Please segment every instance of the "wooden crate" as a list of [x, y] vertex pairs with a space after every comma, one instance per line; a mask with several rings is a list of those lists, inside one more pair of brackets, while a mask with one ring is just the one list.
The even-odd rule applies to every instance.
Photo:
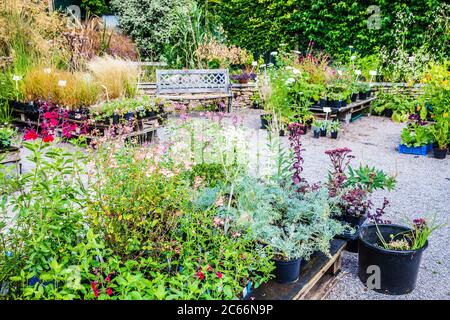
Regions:
[[280, 284], [273, 280], [267, 283], [262, 285], [250, 295], [257, 300], [303, 300], [308, 299], [317, 300], [324, 299], [336, 282], [336, 276], [340, 271], [341, 267], [342, 255], [346, 245], [346, 240], [338, 239], [334, 239], [331, 243], [330, 250], [331, 258], [322, 253], [315, 253], [308, 262], [302, 264], [299, 278], [296, 282], [287, 284]]

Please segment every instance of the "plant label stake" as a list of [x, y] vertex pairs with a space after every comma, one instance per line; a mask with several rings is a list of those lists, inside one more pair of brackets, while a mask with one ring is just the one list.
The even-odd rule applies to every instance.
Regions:
[[323, 110], [326, 114], [325, 120], [327, 121], [328, 120], [328, 116], [330, 112], [331, 114], [331, 108], [327, 107], [323, 108]]
[[370, 70], [369, 73], [371, 76], [370, 83], [374, 82], [373, 81], [374, 76], [378, 75], [377, 74], [377, 71], [375, 70]]
[[16, 88], [16, 100], [18, 100], [18, 96], [19, 88], [18, 83], [22, 78], [21, 76], [17, 75], [13, 75], [12, 79], [13, 79], [14, 82], [15, 80]]

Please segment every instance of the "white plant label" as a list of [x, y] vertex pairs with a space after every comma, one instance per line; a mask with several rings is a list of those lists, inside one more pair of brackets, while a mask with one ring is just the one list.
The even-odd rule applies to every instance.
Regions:
[[355, 70], [355, 74], [357, 75], [361, 75], [362, 71], [361, 73], [361, 70]]
[[17, 75], [13, 75], [12, 79], [14, 80], [12, 81], [19, 81], [23, 78], [21, 76]]
[[323, 108], [323, 111], [326, 113], [330, 113], [332, 111], [331, 108], [327, 107]]
[[376, 76], [377, 75], [377, 71], [375, 70], [370, 70], [369, 73], [371, 76]]

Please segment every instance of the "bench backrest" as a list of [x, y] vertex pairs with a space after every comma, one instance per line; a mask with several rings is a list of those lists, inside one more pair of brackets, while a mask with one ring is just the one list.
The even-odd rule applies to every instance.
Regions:
[[204, 70], [156, 70], [157, 82], [157, 94], [193, 93], [231, 93], [231, 88], [228, 71], [227, 69], [206, 69]]

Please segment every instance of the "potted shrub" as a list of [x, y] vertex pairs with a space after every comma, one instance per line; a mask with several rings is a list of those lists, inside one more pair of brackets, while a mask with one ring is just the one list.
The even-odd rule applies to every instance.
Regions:
[[333, 109], [340, 109], [342, 106], [343, 108], [343, 102], [345, 99], [345, 98], [343, 93], [339, 93], [329, 92], [327, 96], [327, 107], [329, 107]]
[[441, 118], [443, 117], [437, 119], [437, 121], [434, 125], [429, 128], [431, 133], [435, 139], [437, 146], [433, 150], [435, 158], [440, 159], [445, 159], [446, 157], [449, 138], [449, 122], [447, 118]]
[[360, 101], [361, 100], [366, 100], [370, 91], [370, 84], [365, 82], [358, 82], [356, 85], [356, 89], [358, 92]]
[[234, 75], [231, 76], [232, 79], [240, 83], [241, 84], [245, 84], [249, 82], [251, 79], [252, 81], [256, 80], [256, 74], [252, 72], [242, 71], [240, 74]]
[[312, 125], [313, 129], [313, 134], [314, 138], [319, 138], [320, 136], [320, 131], [323, 125], [323, 121], [319, 120], [314, 120]]
[[17, 132], [13, 129], [9, 127], [0, 127], [0, 150], [2, 149], [6, 149], [10, 148], [12, 140], [14, 137], [16, 133]]
[[338, 133], [341, 127], [341, 124], [339, 120], [334, 120], [336, 121], [331, 121], [329, 125], [330, 130], [331, 134], [331, 138], [333, 139], [337, 139]]
[[260, 114], [261, 124], [261, 129], [267, 129], [269, 127], [273, 117], [272, 114], [266, 113], [261, 115]]
[[[330, 158], [333, 170], [329, 170], [327, 186], [329, 191], [330, 199], [334, 204], [335, 211], [334, 215], [337, 220], [343, 222], [349, 227], [350, 231], [340, 234], [339, 237], [348, 240], [347, 250], [351, 252], [356, 252], [357, 248], [357, 239], [359, 227], [363, 224], [370, 215], [370, 210], [372, 206], [369, 196], [374, 190], [381, 189], [393, 190], [395, 183], [395, 178], [387, 175], [381, 170], [365, 165], [361, 165], [357, 168], [350, 167], [350, 162], [354, 157], [350, 148], [337, 148], [339, 149], [329, 150], [325, 152]], [[388, 204], [386, 199], [382, 207], [376, 210], [376, 214], [382, 214]]]
[[296, 281], [299, 276], [302, 261], [307, 260], [314, 252], [319, 251], [329, 255], [329, 244], [334, 235], [341, 232], [344, 228], [340, 223], [330, 218], [327, 190], [322, 188], [305, 194], [300, 192], [290, 183], [283, 187], [276, 181], [269, 181], [265, 183], [258, 182], [251, 178], [246, 178], [235, 187], [235, 199], [239, 206], [236, 213], [244, 228], [250, 227], [256, 240], [270, 247], [274, 255], [276, 281], [282, 283], [288, 283]]
[[382, 293], [393, 295], [400, 295], [412, 292], [415, 288], [421, 260], [422, 253], [428, 246], [428, 238], [431, 233], [443, 225], [435, 225], [434, 222], [429, 223], [424, 219], [415, 219], [411, 227], [392, 224], [377, 224], [367, 225], [362, 227], [359, 234], [358, 263], [358, 275], [363, 284], [368, 285], [372, 274], [370, 267], [376, 265], [379, 269], [379, 281], [378, 286], [372, 287], [373, 290]]
[[327, 129], [329, 121], [328, 120], [324, 120], [320, 122], [322, 123], [320, 124], [322, 124], [320, 128], [320, 136], [325, 137], [327, 134]]

